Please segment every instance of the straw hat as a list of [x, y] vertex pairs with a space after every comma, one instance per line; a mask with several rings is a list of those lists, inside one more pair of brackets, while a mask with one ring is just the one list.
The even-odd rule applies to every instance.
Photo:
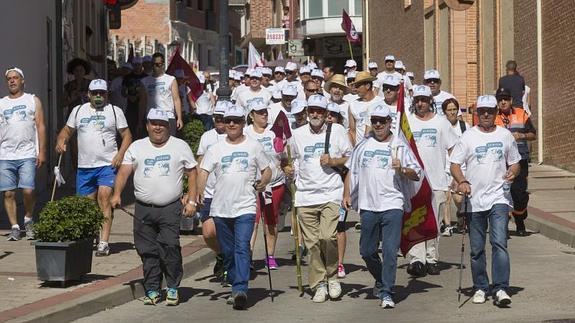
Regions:
[[337, 85], [341, 87], [344, 92], [344, 94], [348, 94], [350, 91], [345, 82], [345, 76], [342, 74], [334, 74], [326, 83], [325, 81], [324, 89], [328, 92], [329, 92], [332, 85]]
[[357, 74], [354, 82], [349, 84], [350, 86], [354, 86], [357, 84], [358, 84], [366, 82], [372, 82], [376, 80], [377, 80], [377, 78], [372, 76], [371, 75], [369, 71], [361, 71], [357, 73]]

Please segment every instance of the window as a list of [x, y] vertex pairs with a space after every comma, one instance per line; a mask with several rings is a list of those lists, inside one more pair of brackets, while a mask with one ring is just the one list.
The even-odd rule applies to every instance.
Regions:
[[362, 5], [363, 1], [361, 0], [354, 0], [355, 11], [355, 15], [360, 16], [362, 16]]
[[322, 17], [323, 15], [323, 10], [322, 1], [320, 0], [309, 0], [308, 3], [308, 17], [306, 18], [313, 18]]
[[[328, 6], [328, 16], [341, 16], [342, 14], [342, 9], [349, 13], [349, 0], [330, 0]], [[353, 15], [353, 12], [349, 14]]]

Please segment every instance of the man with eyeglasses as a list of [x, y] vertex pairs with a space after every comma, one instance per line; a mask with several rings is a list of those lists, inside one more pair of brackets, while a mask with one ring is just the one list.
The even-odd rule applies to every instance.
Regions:
[[246, 90], [239, 92], [237, 100], [236, 105], [241, 106], [245, 110], [247, 115], [248, 110], [247, 106], [250, 100], [256, 98], [260, 98], [264, 101], [266, 105], [269, 104], [272, 95], [267, 89], [261, 86], [262, 74], [260, 70], [256, 69], [254, 70], [250, 70], [250, 87]]
[[350, 103], [344, 99], [344, 96], [350, 92], [350, 90], [345, 83], [344, 75], [340, 74], [335, 74], [324, 86], [325, 91], [329, 94], [329, 101], [338, 105], [340, 113], [343, 118], [343, 124], [344, 128], [349, 131], [349, 109]]
[[309, 101], [310, 96], [317, 94], [322, 95], [320, 92], [320, 86], [314, 81], [310, 79], [311, 80], [308, 80], [304, 83], [303, 84], [304, 86], [305, 96]]
[[[398, 72], [395, 68], [396, 58], [392, 55], [386, 55], [384, 61], [384, 65], [385, 69], [377, 74], [377, 80], [379, 85], [382, 84], [383, 80], [384, 79], [386, 75], [395, 75], [398, 79], [403, 80], [403, 75]], [[407, 83], [409, 84], [405, 84], [406, 88], [406, 90], [410, 90], [411, 88], [411, 83]], [[383, 96], [380, 90], [378, 93], [379, 96]]]
[[160, 109], [168, 114], [170, 121], [170, 135], [175, 136], [177, 130], [180, 130], [183, 126], [182, 106], [179, 94], [178, 84], [174, 76], [169, 75], [165, 73], [165, 58], [163, 54], [159, 53], [152, 54], [153, 66], [153, 74], [141, 80], [147, 92], [148, 96], [147, 100], [148, 110], [153, 109]]
[[[391, 118], [392, 118], [391, 131], [395, 132], [396, 125], [397, 121], [397, 109], [398, 93], [400, 84], [400, 80], [397, 76], [392, 74], [384, 75], [381, 86], [381, 92], [384, 98], [382, 105], [387, 107], [389, 109]], [[371, 125], [368, 121], [368, 128], [367, 132], [369, 133], [372, 129]]]
[[286, 77], [285, 79], [277, 84], [277, 88], [282, 89], [286, 86], [291, 85], [295, 86], [298, 90], [298, 94], [297, 99], [304, 99], [306, 98], [304, 90], [303, 83], [298, 79], [297, 64], [293, 62], [288, 62], [285, 67]]
[[[218, 243], [224, 256], [224, 263], [228, 273], [228, 278], [232, 285], [232, 294], [228, 301], [232, 304], [234, 309], [241, 310], [247, 308], [247, 296], [250, 273], [250, 241], [254, 227], [256, 208], [256, 195], [264, 191], [270, 181], [272, 173], [269, 159], [264, 152], [262, 145], [256, 141], [247, 137], [243, 132], [246, 117], [244, 108], [237, 106], [229, 106], [224, 115], [224, 121], [227, 135], [224, 142], [209, 148], [201, 162], [198, 178], [198, 203], [205, 203], [204, 191], [210, 173], [215, 174], [215, 182], [214, 193], [210, 209], [210, 214], [216, 226]], [[256, 181], [256, 172], [260, 172], [260, 179]]]
[[271, 84], [276, 85], [283, 81], [285, 79], [286, 75], [286, 73], [284, 67], [280, 66], [276, 66], [278, 67], [275, 67], [273, 75], [273, 80], [270, 81]]
[[308, 81], [311, 80], [311, 69], [307, 66], [301, 66], [299, 70], [299, 75], [300, 81], [303, 85], [304, 84]]
[[[341, 287], [337, 277], [337, 269], [338, 255], [336, 235], [336, 229], [339, 217], [339, 210], [343, 194], [343, 184], [340, 174], [333, 168], [344, 166], [351, 151], [351, 146], [345, 129], [340, 124], [332, 124], [329, 143], [325, 141], [328, 127], [326, 123], [327, 112], [327, 101], [325, 97], [320, 95], [311, 95], [308, 101], [308, 112], [309, 124], [293, 131], [294, 168], [299, 170], [296, 179], [295, 205], [300, 220], [304, 242], [309, 252], [309, 286], [314, 291], [313, 302], [319, 303], [325, 302], [328, 296], [333, 299], [337, 299], [341, 294]], [[326, 144], [329, 145], [329, 153], [326, 153]]]
[[510, 130], [517, 143], [517, 147], [521, 156], [521, 161], [519, 162], [520, 170], [512, 184], [510, 189], [513, 202], [513, 209], [512, 213], [516, 226], [516, 234], [519, 236], [526, 236], [527, 234], [524, 222], [528, 215], [527, 209], [528, 207], [529, 195], [527, 191], [528, 184], [529, 152], [529, 148], [528, 141], [536, 140], [536, 130], [530, 118], [525, 110], [520, 107], [512, 107], [513, 99], [510, 91], [505, 88], [499, 88], [496, 92], [496, 98], [499, 111], [495, 120], [495, 124]]
[[[90, 102], [75, 107], [70, 114], [66, 125], [60, 132], [57, 139], [56, 151], [60, 154], [66, 153], [69, 139], [76, 130], [78, 134], [78, 166], [76, 180], [76, 194], [96, 200], [106, 219], [103, 225], [99, 244], [95, 256], [106, 256], [110, 254], [109, 240], [113, 219], [110, 201], [113, 191], [117, 171], [120, 167], [126, 151], [132, 142], [132, 136], [125, 117], [121, 109], [108, 103], [108, 93], [106, 81], [101, 79], [95, 79], [90, 82], [88, 95]], [[120, 148], [117, 147], [116, 138], [117, 133], [121, 134], [122, 142]]]
[[442, 105], [444, 101], [450, 98], [455, 98], [451, 93], [441, 90], [441, 82], [440, 75], [438, 71], [434, 69], [431, 69], [424, 72], [424, 85], [428, 86], [431, 90], [433, 97], [433, 104], [434, 112], [440, 116], [444, 116]]
[[5, 71], [5, 78], [9, 94], [0, 100], [0, 191], [4, 193], [4, 206], [11, 226], [11, 230], [7, 240], [12, 241], [20, 240], [21, 233], [17, 218], [17, 212], [16, 189], [22, 189], [23, 201], [25, 211], [24, 218], [24, 224], [26, 231], [26, 237], [30, 240], [34, 239], [33, 226], [33, 214], [35, 203], [35, 184], [36, 172], [46, 162], [46, 132], [43, 109], [41, 102], [35, 95], [24, 92], [25, 82], [23, 71], [19, 68], [13, 67]]
[[[392, 290], [395, 284], [397, 265], [397, 253], [400, 245], [404, 204], [403, 184], [407, 181], [418, 181], [421, 175], [421, 170], [415, 157], [407, 147], [407, 143], [402, 141], [391, 132], [392, 122], [391, 111], [387, 106], [378, 105], [371, 111], [370, 118], [374, 134], [355, 147], [345, 166], [351, 171], [347, 174], [345, 182], [343, 206], [348, 209], [352, 208], [359, 212], [362, 224], [361, 228], [360, 253], [367, 266], [368, 270], [375, 280], [373, 294], [381, 300], [381, 308], [391, 308], [395, 307]], [[383, 263], [378, 251], [380, 242], [382, 253]], [[352, 204], [352, 195], [355, 199]]]
[[[407, 115], [410, 127], [433, 192], [433, 206], [436, 216], [438, 228], [441, 221], [441, 215], [447, 199], [447, 191], [450, 183], [445, 173], [446, 157], [456, 143], [458, 139], [449, 122], [445, 117], [437, 115], [432, 108], [432, 93], [429, 87], [424, 85], [414, 87], [412, 113]], [[439, 275], [440, 271], [438, 263], [439, 255], [438, 247], [439, 237], [419, 243], [410, 249], [407, 256], [410, 262], [407, 268], [407, 274], [416, 277], [422, 277], [427, 274], [434, 275]]]
[[297, 95], [297, 88], [293, 85], [289, 85], [284, 87], [281, 91], [281, 101], [277, 103], [271, 104], [269, 106], [269, 122], [272, 126], [275, 123], [276, 119], [280, 112], [280, 110], [284, 112], [289, 121], [290, 125], [295, 122], [295, 117], [292, 110], [292, 101], [296, 99]]
[[368, 125], [368, 120], [369, 113], [375, 106], [379, 105], [384, 101], [376, 95], [373, 89], [373, 84], [377, 79], [371, 75], [368, 71], [360, 71], [357, 75], [355, 82], [349, 84], [351, 87], [356, 89], [359, 98], [355, 101], [350, 101], [349, 126], [350, 130], [349, 130], [352, 140], [352, 145], [355, 146], [365, 138]]
[[[496, 98], [490, 94], [478, 97], [476, 105], [479, 121], [478, 125], [466, 131], [455, 147], [450, 157], [451, 167], [451, 173], [458, 184], [457, 190], [468, 197], [471, 208], [471, 213], [467, 215], [469, 230], [469, 238], [471, 247], [470, 258], [474, 292], [472, 303], [480, 304], [485, 303], [490, 287], [486, 266], [487, 265], [485, 247], [487, 231], [489, 226], [489, 240], [492, 247], [491, 259], [492, 293], [495, 305], [505, 307], [511, 303], [511, 299], [507, 292], [509, 287], [510, 269], [510, 261], [507, 246], [507, 234], [509, 218], [509, 210], [512, 202], [505, 191], [505, 183], [514, 182], [520, 171], [519, 163], [521, 159], [517, 146], [516, 138], [508, 131], [496, 125], [495, 121], [498, 111]], [[467, 168], [464, 176], [461, 167], [464, 163]]]

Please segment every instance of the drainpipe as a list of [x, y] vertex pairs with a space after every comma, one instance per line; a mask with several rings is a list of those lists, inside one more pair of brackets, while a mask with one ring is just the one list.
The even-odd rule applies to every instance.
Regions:
[[543, 156], [543, 88], [543, 76], [542, 37], [542, 0], [537, 0], [537, 68], [538, 72], [537, 77], [537, 94], [538, 92], [537, 101], [537, 111], [538, 111], [537, 115], [538, 119], [537, 121], [538, 129], [537, 127], [538, 139], [538, 164], [542, 164], [544, 159]]
[[369, 0], [365, 0], [365, 5], [363, 11], [363, 21], [365, 22], [362, 27], [363, 36], [363, 40], [365, 44], [364, 70], [367, 70], [367, 64], [369, 63], [370, 57], [370, 48], [369, 27], [370, 29], [369, 20]]

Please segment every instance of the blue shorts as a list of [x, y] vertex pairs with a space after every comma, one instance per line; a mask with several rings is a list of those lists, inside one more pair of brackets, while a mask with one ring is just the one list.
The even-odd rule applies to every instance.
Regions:
[[200, 215], [200, 220], [202, 223], [211, 218], [210, 213], [211, 204], [212, 200], [211, 198], [206, 198], [204, 199], [204, 203], [202, 206], [199, 211]]
[[82, 196], [86, 196], [91, 194], [97, 191], [99, 186], [105, 186], [113, 188], [116, 174], [116, 169], [111, 166], [101, 166], [103, 167], [89, 168], [78, 168], [77, 172], [76, 185], [76, 194]]
[[15, 188], [28, 189], [35, 189], [36, 162], [36, 158], [25, 158], [27, 159], [13, 160], [0, 160], [0, 191], [9, 191], [17, 189]]

